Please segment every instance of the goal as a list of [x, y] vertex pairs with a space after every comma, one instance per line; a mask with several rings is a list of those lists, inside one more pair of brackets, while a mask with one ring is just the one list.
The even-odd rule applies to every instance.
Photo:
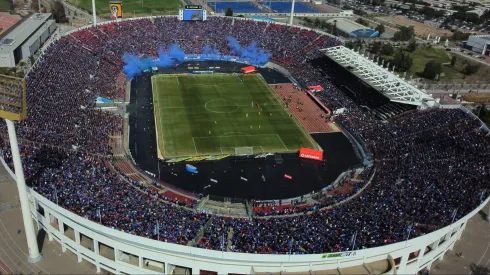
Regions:
[[236, 147], [235, 150], [235, 154], [238, 155], [253, 155], [253, 147]]

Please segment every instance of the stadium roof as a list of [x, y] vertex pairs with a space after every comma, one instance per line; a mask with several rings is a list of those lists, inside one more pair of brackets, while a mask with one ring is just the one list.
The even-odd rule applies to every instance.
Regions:
[[1, 38], [0, 43], [0, 54], [9, 54], [27, 40], [31, 35], [34, 32], [50, 18], [51, 14], [49, 13], [35, 13], [37, 14], [32, 14], [24, 20], [19, 21], [19, 23], [15, 25]]
[[420, 106], [425, 102], [434, 101], [434, 99], [428, 94], [420, 90], [407, 82], [387, 69], [377, 65], [377, 64], [368, 58], [354, 51], [343, 46], [338, 46], [329, 48], [323, 50], [326, 55], [344, 67], [353, 67], [350, 71], [354, 73], [364, 81], [382, 93], [392, 101], [395, 102]]

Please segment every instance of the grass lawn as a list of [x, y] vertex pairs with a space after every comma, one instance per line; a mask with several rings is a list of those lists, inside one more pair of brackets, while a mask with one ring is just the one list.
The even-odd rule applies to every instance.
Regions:
[[415, 52], [411, 53], [412, 52], [407, 52], [413, 59], [413, 63], [408, 72], [406, 76], [413, 75], [413, 77], [418, 77], [416, 73], [423, 73], [426, 63], [432, 60], [436, 60], [442, 64], [451, 62], [451, 58], [448, 56], [447, 52], [443, 49], [431, 47], [432, 48], [418, 48]]
[[11, 2], [10, 2], [7, 0], [0, 0], [0, 9], [5, 10], [10, 10], [12, 6]]
[[[123, 18], [131, 17], [135, 14], [138, 16], [151, 14], [156, 15], [178, 15], [178, 10], [182, 4], [179, 0], [137, 0], [133, 1], [123, 1]], [[103, 0], [95, 0], [96, 7], [97, 11], [97, 15], [104, 18], [109, 18], [110, 14], [109, 1]], [[91, 0], [69, 0], [67, 1], [91, 13], [92, 7]]]
[[219, 154], [234, 154], [237, 147], [253, 147], [253, 154], [265, 152], [295, 152], [301, 147], [318, 148], [312, 139], [296, 121], [294, 117], [290, 118], [287, 110], [282, 102], [259, 75], [245, 75], [242, 82], [238, 80], [236, 75], [153, 75], [152, 81], [153, 98], [159, 157], [164, 158], [183, 156], [210, 155]]

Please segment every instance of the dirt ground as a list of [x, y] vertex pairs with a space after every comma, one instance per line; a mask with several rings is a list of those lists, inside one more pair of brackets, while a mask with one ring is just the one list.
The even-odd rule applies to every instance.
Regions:
[[453, 34], [449, 30], [443, 29], [439, 29], [435, 27], [411, 20], [403, 16], [388, 16], [384, 17], [377, 17], [376, 19], [389, 23], [386, 25], [403, 26], [413, 26], [415, 30], [416, 35], [421, 36], [427, 36], [429, 33], [432, 36], [439, 36], [443, 37], [445, 35], [449, 37]]

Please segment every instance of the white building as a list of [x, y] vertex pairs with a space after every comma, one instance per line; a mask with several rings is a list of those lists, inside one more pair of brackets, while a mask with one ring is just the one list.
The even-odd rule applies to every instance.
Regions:
[[490, 53], [490, 35], [473, 35], [475, 36], [470, 36], [467, 42], [467, 46], [471, 48], [471, 50], [479, 53], [483, 55], [489, 55]]
[[23, 18], [3, 34], [0, 38], [0, 67], [14, 67], [22, 60], [27, 58], [36, 52], [55, 31], [56, 27], [56, 23], [53, 19], [51, 13], [37, 13]]

